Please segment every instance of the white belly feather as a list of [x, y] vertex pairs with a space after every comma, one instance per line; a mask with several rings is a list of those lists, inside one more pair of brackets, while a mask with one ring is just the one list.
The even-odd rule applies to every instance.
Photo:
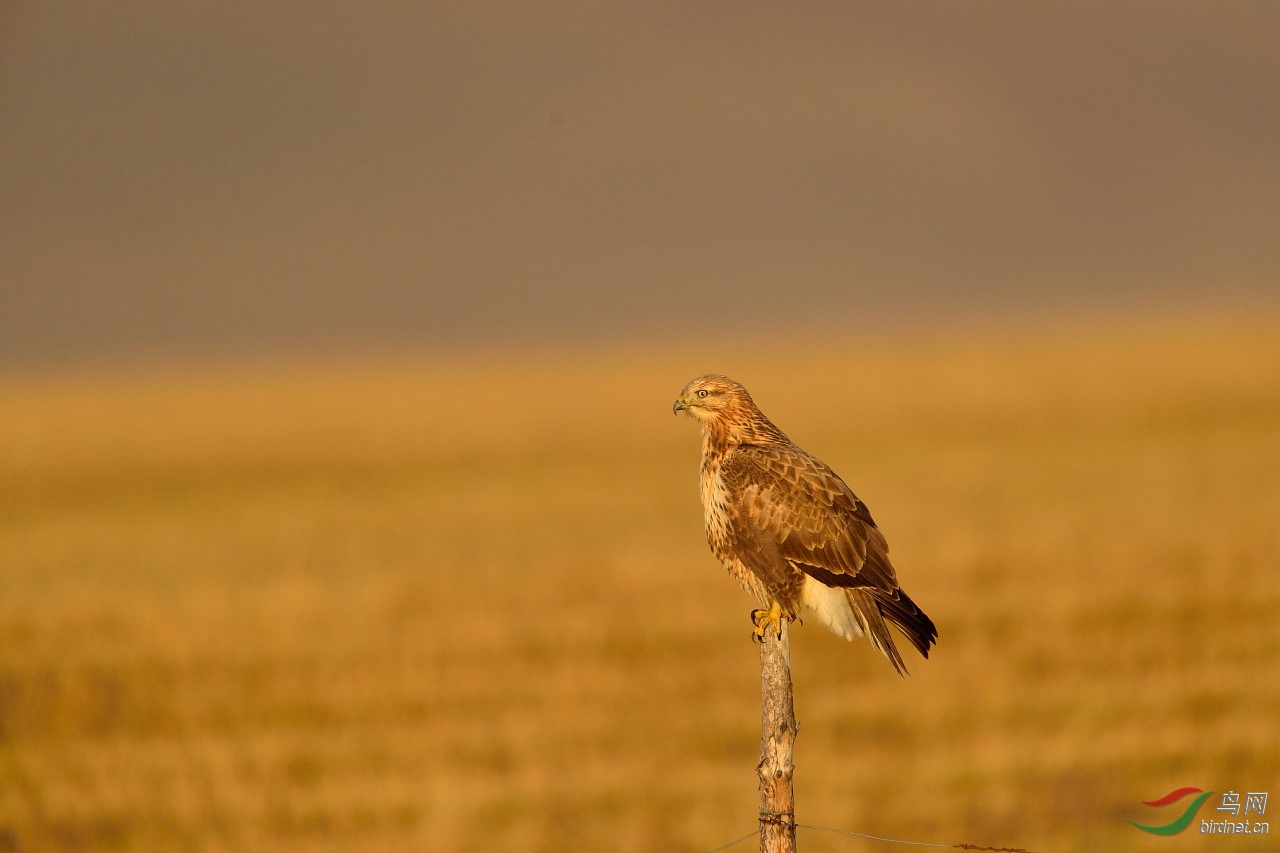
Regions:
[[801, 596], [803, 606], [814, 613], [818, 621], [834, 633], [848, 640], [863, 634], [863, 629], [852, 608], [845, 590], [841, 588], [830, 587], [809, 576], [805, 576]]

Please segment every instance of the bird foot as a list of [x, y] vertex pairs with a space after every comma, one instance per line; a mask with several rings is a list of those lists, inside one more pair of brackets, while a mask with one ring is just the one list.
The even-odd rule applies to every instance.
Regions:
[[752, 611], [751, 616], [752, 622], [755, 627], [752, 633], [753, 641], [763, 642], [766, 631], [772, 626], [778, 639], [782, 639], [782, 621], [785, 617], [778, 602], [774, 601], [769, 609], [757, 609]]

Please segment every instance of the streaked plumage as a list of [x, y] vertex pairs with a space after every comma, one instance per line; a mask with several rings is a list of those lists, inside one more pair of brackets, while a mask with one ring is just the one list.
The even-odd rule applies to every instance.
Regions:
[[829, 467], [791, 442], [756, 406], [745, 388], [728, 377], [711, 374], [696, 378], [683, 389], [673, 408], [695, 416], [702, 428], [701, 490], [708, 541], [715, 556], [764, 607], [775, 606], [784, 618], [794, 619], [807, 610], [834, 633], [848, 639], [866, 634], [902, 675], [907, 671], [886, 624], [893, 623], [925, 658], [937, 635], [935, 625], [902, 590], [888, 556], [888, 544], [863, 503]]

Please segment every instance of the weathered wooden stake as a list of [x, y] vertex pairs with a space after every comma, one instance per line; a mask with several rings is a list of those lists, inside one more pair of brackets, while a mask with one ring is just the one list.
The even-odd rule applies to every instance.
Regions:
[[793, 780], [793, 746], [798, 730], [794, 710], [789, 658], [789, 633], [786, 618], [781, 621], [781, 638], [771, 630], [766, 630], [761, 646], [762, 718], [761, 758], [758, 768], [760, 783], [760, 853], [796, 853]]

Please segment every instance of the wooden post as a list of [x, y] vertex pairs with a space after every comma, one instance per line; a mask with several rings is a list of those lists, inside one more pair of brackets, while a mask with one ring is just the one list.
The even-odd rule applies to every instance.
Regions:
[[760, 853], [796, 853], [793, 780], [793, 747], [798, 728], [794, 713], [789, 657], [789, 632], [786, 618], [781, 621], [781, 638], [771, 630], [765, 632], [761, 647], [762, 717], [761, 759], [757, 769], [760, 782]]

